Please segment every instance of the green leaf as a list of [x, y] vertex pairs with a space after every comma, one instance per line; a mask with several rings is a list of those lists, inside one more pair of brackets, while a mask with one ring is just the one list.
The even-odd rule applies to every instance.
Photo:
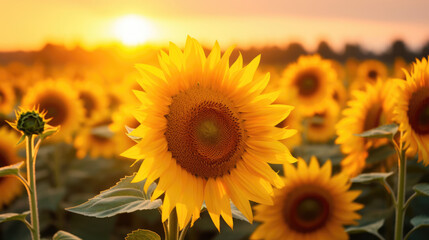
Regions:
[[149, 230], [139, 229], [135, 231], [134, 231], [126, 236], [125, 240], [161, 240], [161, 237], [156, 233]]
[[22, 135], [16, 145], [18, 145], [22, 143], [26, 138], [26, 136], [24, 135]]
[[40, 140], [43, 140], [52, 135], [56, 133], [56, 131], [57, 133], [59, 129], [60, 128], [56, 127], [51, 130], [46, 131], [38, 136], [42, 139]]
[[413, 190], [417, 193], [421, 195], [428, 196], [429, 196], [429, 184], [427, 183], [422, 183], [415, 185], [413, 188]]
[[0, 214], [0, 223], [4, 222], [13, 221], [21, 221], [25, 223], [27, 222], [26, 219], [30, 212], [28, 211], [21, 214], [15, 213], [10, 213]]
[[82, 239], [70, 233], [60, 230], [61, 231], [59, 231], [54, 235], [52, 240], [80, 240]]
[[383, 225], [385, 220], [383, 219], [380, 220], [373, 223], [361, 226], [353, 227], [348, 227], [346, 230], [346, 232], [350, 234], [367, 232], [376, 236], [380, 239], [384, 239], [378, 232], [378, 231]]
[[396, 124], [390, 124], [386, 125], [383, 125], [379, 127], [371, 129], [362, 133], [353, 135], [358, 136], [368, 138], [387, 138], [392, 139], [397, 132], [398, 130], [398, 125]]
[[415, 228], [420, 227], [429, 226], [429, 216], [428, 216], [421, 215], [417, 216], [411, 219], [411, 223]]
[[0, 177], [8, 175], [14, 175], [18, 176], [19, 175], [19, 171], [20, 167], [25, 163], [22, 161], [18, 163], [16, 163], [16, 164], [3, 167], [0, 168]]
[[385, 181], [386, 179], [387, 178], [393, 174], [393, 172], [388, 172], [390, 173], [367, 173], [361, 174], [350, 180], [354, 183], [367, 183], [377, 181]]
[[[109, 189], [102, 192], [98, 195], [86, 202], [80, 205], [66, 209], [71, 212], [77, 213], [82, 215], [100, 218], [109, 217], [122, 213], [128, 213], [140, 210], [146, 210], [155, 209], [161, 206], [162, 202], [160, 199], [154, 201], [150, 201], [150, 197], [147, 197], [143, 191], [144, 181], [136, 183], [131, 183], [134, 176], [128, 176], [120, 180], [116, 185]], [[149, 187], [152, 189], [155, 187], [151, 186]]]

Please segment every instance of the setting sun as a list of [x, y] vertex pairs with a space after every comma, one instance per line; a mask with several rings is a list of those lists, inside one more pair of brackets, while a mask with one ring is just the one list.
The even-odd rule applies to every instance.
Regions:
[[144, 43], [151, 37], [153, 33], [153, 29], [150, 22], [142, 17], [137, 15], [128, 15], [118, 19], [115, 23], [114, 28], [114, 32], [116, 37], [124, 44], [128, 46], [133, 46]]

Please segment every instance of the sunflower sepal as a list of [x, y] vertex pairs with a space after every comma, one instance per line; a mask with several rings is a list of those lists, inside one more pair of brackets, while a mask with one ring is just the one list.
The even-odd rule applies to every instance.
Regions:
[[111, 217], [123, 213], [129, 213], [141, 210], [147, 210], [156, 209], [160, 207], [162, 203], [161, 199], [157, 199], [152, 202], [150, 198], [156, 186], [155, 182], [150, 186], [146, 194], [143, 190], [146, 180], [134, 183], [132, 181], [136, 175], [132, 175], [121, 179], [116, 185], [102, 192], [98, 195], [90, 199], [86, 202], [74, 207], [67, 208], [66, 210], [78, 214], [99, 218]]
[[372, 234], [376, 236], [380, 239], [384, 240], [385, 238], [379, 234], [378, 230], [383, 226], [385, 221], [384, 219], [381, 219], [377, 221], [366, 225], [360, 226], [355, 226], [346, 228], [346, 232], [349, 234], [364, 233], [364, 232]]
[[399, 126], [397, 124], [393, 123], [391, 124], [383, 125], [358, 134], [353, 134], [356, 136], [367, 138], [387, 138], [391, 140], [393, 139], [395, 135], [398, 131]]
[[[244, 215], [234, 204], [231, 200], [230, 202], [231, 212], [233, 218], [250, 223], [251, 223]], [[207, 210], [206, 204], [204, 202], [201, 208], [201, 211]]]
[[53, 236], [52, 240], [80, 240], [82, 239], [72, 234], [65, 231], [59, 230], [61, 231], [59, 231]]
[[153, 240], [161, 240], [161, 237], [156, 233], [152, 231], [145, 229], [138, 229], [126, 235], [125, 240], [138, 240], [142, 239]]
[[133, 136], [132, 133], [135, 129], [125, 125], [125, 130], [126, 128], [127, 133], [126, 135], [132, 140], [138, 143], [139, 142], [140, 142], [142, 138], [141, 137]]

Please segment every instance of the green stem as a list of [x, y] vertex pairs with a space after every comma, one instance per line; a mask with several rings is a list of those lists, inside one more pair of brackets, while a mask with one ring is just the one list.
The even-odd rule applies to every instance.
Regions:
[[186, 236], [187, 232], [190, 227], [191, 223], [189, 222], [181, 232], [179, 238], [179, 240], [184, 240]]
[[401, 148], [398, 164], [398, 178], [397, 201], [396, 207], [395, 230], [395, 235], [394, 239], [399, 240], [403, 239], [403, 235], [404, 215], [405, 211], [404, 206], [405, 196], [406, 174], [406, 160], [405, 151]]
[[170, 214], [170, 215], [168, 219], [168, 236], [167, 240], [178, 240], [179, 234], [178, 220], [177, 216], [176, 209], [173, 209]]
[[35, 151], [34, 146], [34, 136], [36, 135], [26, 136], [27, 148], [27, 179], [29, 182], [30, 191], [29, 192], [29, 202], [30, 206], [31, 218], [32, 232], [31, 230], [33, 240], [40, 240], [39, 222], [38, 215], [37, 198], [36, 183], [35, 168], [36, 156], [32, 155], [38, 150]]
[[416, 194], [415, 192], [413, 195], [409, 197], [407, 201], [406, 201], [403, 209], [405, 210], [403, 211], [406, 211], [411, 202], [414, 198], [418, 196], [417, 192]]

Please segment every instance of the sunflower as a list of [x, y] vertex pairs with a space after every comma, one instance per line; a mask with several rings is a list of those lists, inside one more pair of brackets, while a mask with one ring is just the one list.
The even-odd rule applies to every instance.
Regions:
[[387, 68], [383, 63], [377, 60], [371, 59], [367, 60], [366, 60], [359, 64], [357, 71], [357, 75], [351, 87], [352, 91], [355, 90], [360, 90], [364, 89], [367, 83], [374, 84], [376, 83], [378, 79], [382, 80], [382, 81], [386, 80], [388, 75]]
[[291, 164], [284, 164], [285, 179], [284, 177], [285, 188], [274, 190], [274, 203], [272, 206], [260, 205], [256, 206], [255, 220], [262, 222], [249, 239], [342, 239], [348, 239], [348, 236], [344, 229], [344, 225], [356, 224], [355, 220], [360, 219], [360, 215], [355, 212], [363, 207], [361, 204], [353, 202], [359, 195], [361, 191], [352, 191], [348, 190], [351, 184], [348, 180], [347, 174], [341, 173], [331, 177], [331, 163], [329, 160], [320, 168], [316, 157], [312, 157], [309, 166], [301, 159], [298, 160], [298, 167], [296, 168]]
[[103, 115], [108, 109], [108, 100], [106, 95], [103, 89], [97, 86], [97, 82], [87, 81], [76, 82], [75, 86], [78, 92], [79, 98], [82, 101], [85, 112], [85, 123], [88, 123], [92, 121], [99, 115]]
[[127, 131], [126, 127], [133, 129], [137, 128], [140, 122], [135, 119], [140, 118], [144, 116], [138, 116], [138, 115], [134, 117], [131, 113], [136, 113], [137, 107], [130, 105], [122, 105], [119, 110], [113, 113], [112, 118], [113, 122], [109, 126], [109, 128], [117, 137], [122, 139], [120, 142], [122, 143], [120, 149], [117, 151], [122, 152], [129, 148], [133, 146], [136, 142], [127, 136]]
[[282, 88], [286, 89], [290, 92], [296, 92], [299, 105], [298, 107], [302, 108], [303, 112], [306, 116], [310, 116], [319, 110], [322, 110], [326, 105], [332, 95], [332, 83], [338, 80], [335, 69], [331, 65], [331, 63], [327, 60], [322, 59], [319, 55], [314, 55], [312, 56], [302, 56], [298, 59], [297, 63], [291, 64], [285, 69], [283, 75]]
[[315, 113], [313, 117], [309, 121], [307, 132], [307, 137], [309, 141], [314, 142], [321, 143], [326, 142], [333, 138], [335, 134], [335, 125], [338, 120], [340, 109], [339, 105], [335, 102], [332, 101], [332, 103], [322, 111]]
[[406, 133], [402, 137], [404, 137], [405, 144], [409, 151], [414, 153], [418, 153], [419, 157], [419, 161], [423, 160], [424, 165], [429, 165], [429, 66], [427, 58], [423, 58], [421, 61], [417, 60], [413, 65], [411, 73], [406, 72], [406, 81], [400, 80], [396, 81], [399, 85], [397, 96], [397, 103], [395, 109], [395, 119], [400, 125], [399, 130]]
[[7, 82], [2, 82], [0, 86], [0, 114], [8, 115], [8, 114], [12, 112], [16, 103], [16, 99], [14, 91], [12, 86]]
[[77, 158], [84, 158], [88, 153], [91, 158], [95, 158], [99, 157], [110, 158], [114, 157], [119, 153], [119, 149], [124, 150], [127, 145], [122, 136], [113, 133], [109, 128], [112, 123], [112, 119], [107, 114], [103, 115], [99, 115], [91, 124], [86, 125], [80, 129], [74, 141], [74, 145], [77, 150]]
[[[12, 165], [24, 160], [18, 157], [16, 149], [16, 144], [19, 140], [19, 137], [12, 131], [7, 130], [5, 127], [0, 127], [0, 167]], [[19, 196], [22, 192], [22, 186], [20, 182], [17, 178], [10, 176], [6, 176], [4, 177], [0, 177], [0, 209], [5, 205], [10, 203], [15, 197]]]
[[285, 105], [273, 104], [278, 94], [261, 94], [269, 80], [269, 74], [255, 80], [254, 75], [260, 60], [259, 55], [244, 68], [241, 56], [229, 67], [229, 58], [233, 48], [228, 48], [222, 57], [217, 41], [207, 58], [202, 47], [195, 39], [188, 37], [183, 53], [176, 45], [171, 42], [168, 55], [161, 50], [159, 60], [160, 69], [144, 64], [136, 66], [144, 78], [138, 80], [145, 92], [134, 91], [141, 102], [140, 111], [144, 116], [139, 126], [129, 135], [142, 138], [139, 143], [123, 153], [123, 156], [135, 159], [144, 159], [133, 182], [137, 182], [147, 178], [145, 189], [159, 177], [159, 181], [151, 199], [159, 198], [164, 192], [164, 199], [162, 207], [162, 221], [166, 220], [172, 210], [176, 209], [179, 225], [181, 229], [192, 219], [192, 225], [199, 217], [204, 200], [213, 223], [219, 229], [221, 215], [229, 227], [233, 225], [230, 204], [230, 199], [250, 222], [254, 220], [249, 201], [271, 204], [272, 186], [281, 187], [283, 182], [267, 163], [282, 163], [295, 160], [285, 146], [279, 142], [297, 131], [274, 127], [289, 114], [293, 107]]
[[22, 101], [23, 107], [30, 109], [37, 105], [41, 111], [47, 111], [46, 118], [53, 118], [49, 123], [53, 126], [61, 126], [61, 130], [56, 135], [51, 138], [53, 140], [64, 140], [70, 142], [74, 133], [79, 127], [84, 115], [84, 111], [82, 106], [82, 102], [78, 100], [78, 94], [70, 84], [64, 80], [55, 81], [53, 80], [47, 80], [36, 83], [32, 88], [30, 88]]
[[359, 137], [354, 135], [377, 127], [381, 125], [391, 123], [393, 118], [393, 114], [392, 101], [390, 95], [393, 89], [390, 81], [387, 82], [377, 81], [375, 85], [367, 84], [364, 91], [354, 90], [352, 100], [348, 102], [348, 106], [342, 113], [342, 119], [336, 125], [336, 132], [338, 136], [336, 143], [341, 145], [342, 152], [347, 155], [341, 163], [343, 170], [353, 176], [358, 174], [364, 169], [368, 149], [372, 147], [378, 147], [387, 143], [387, 139], [370, 139]]
[[342, 108], [345, 106], [348, 98], [347, 91], [344, 85], [341, 81], [337, 81], [333, 83], [333, 88], [332, 99]]

